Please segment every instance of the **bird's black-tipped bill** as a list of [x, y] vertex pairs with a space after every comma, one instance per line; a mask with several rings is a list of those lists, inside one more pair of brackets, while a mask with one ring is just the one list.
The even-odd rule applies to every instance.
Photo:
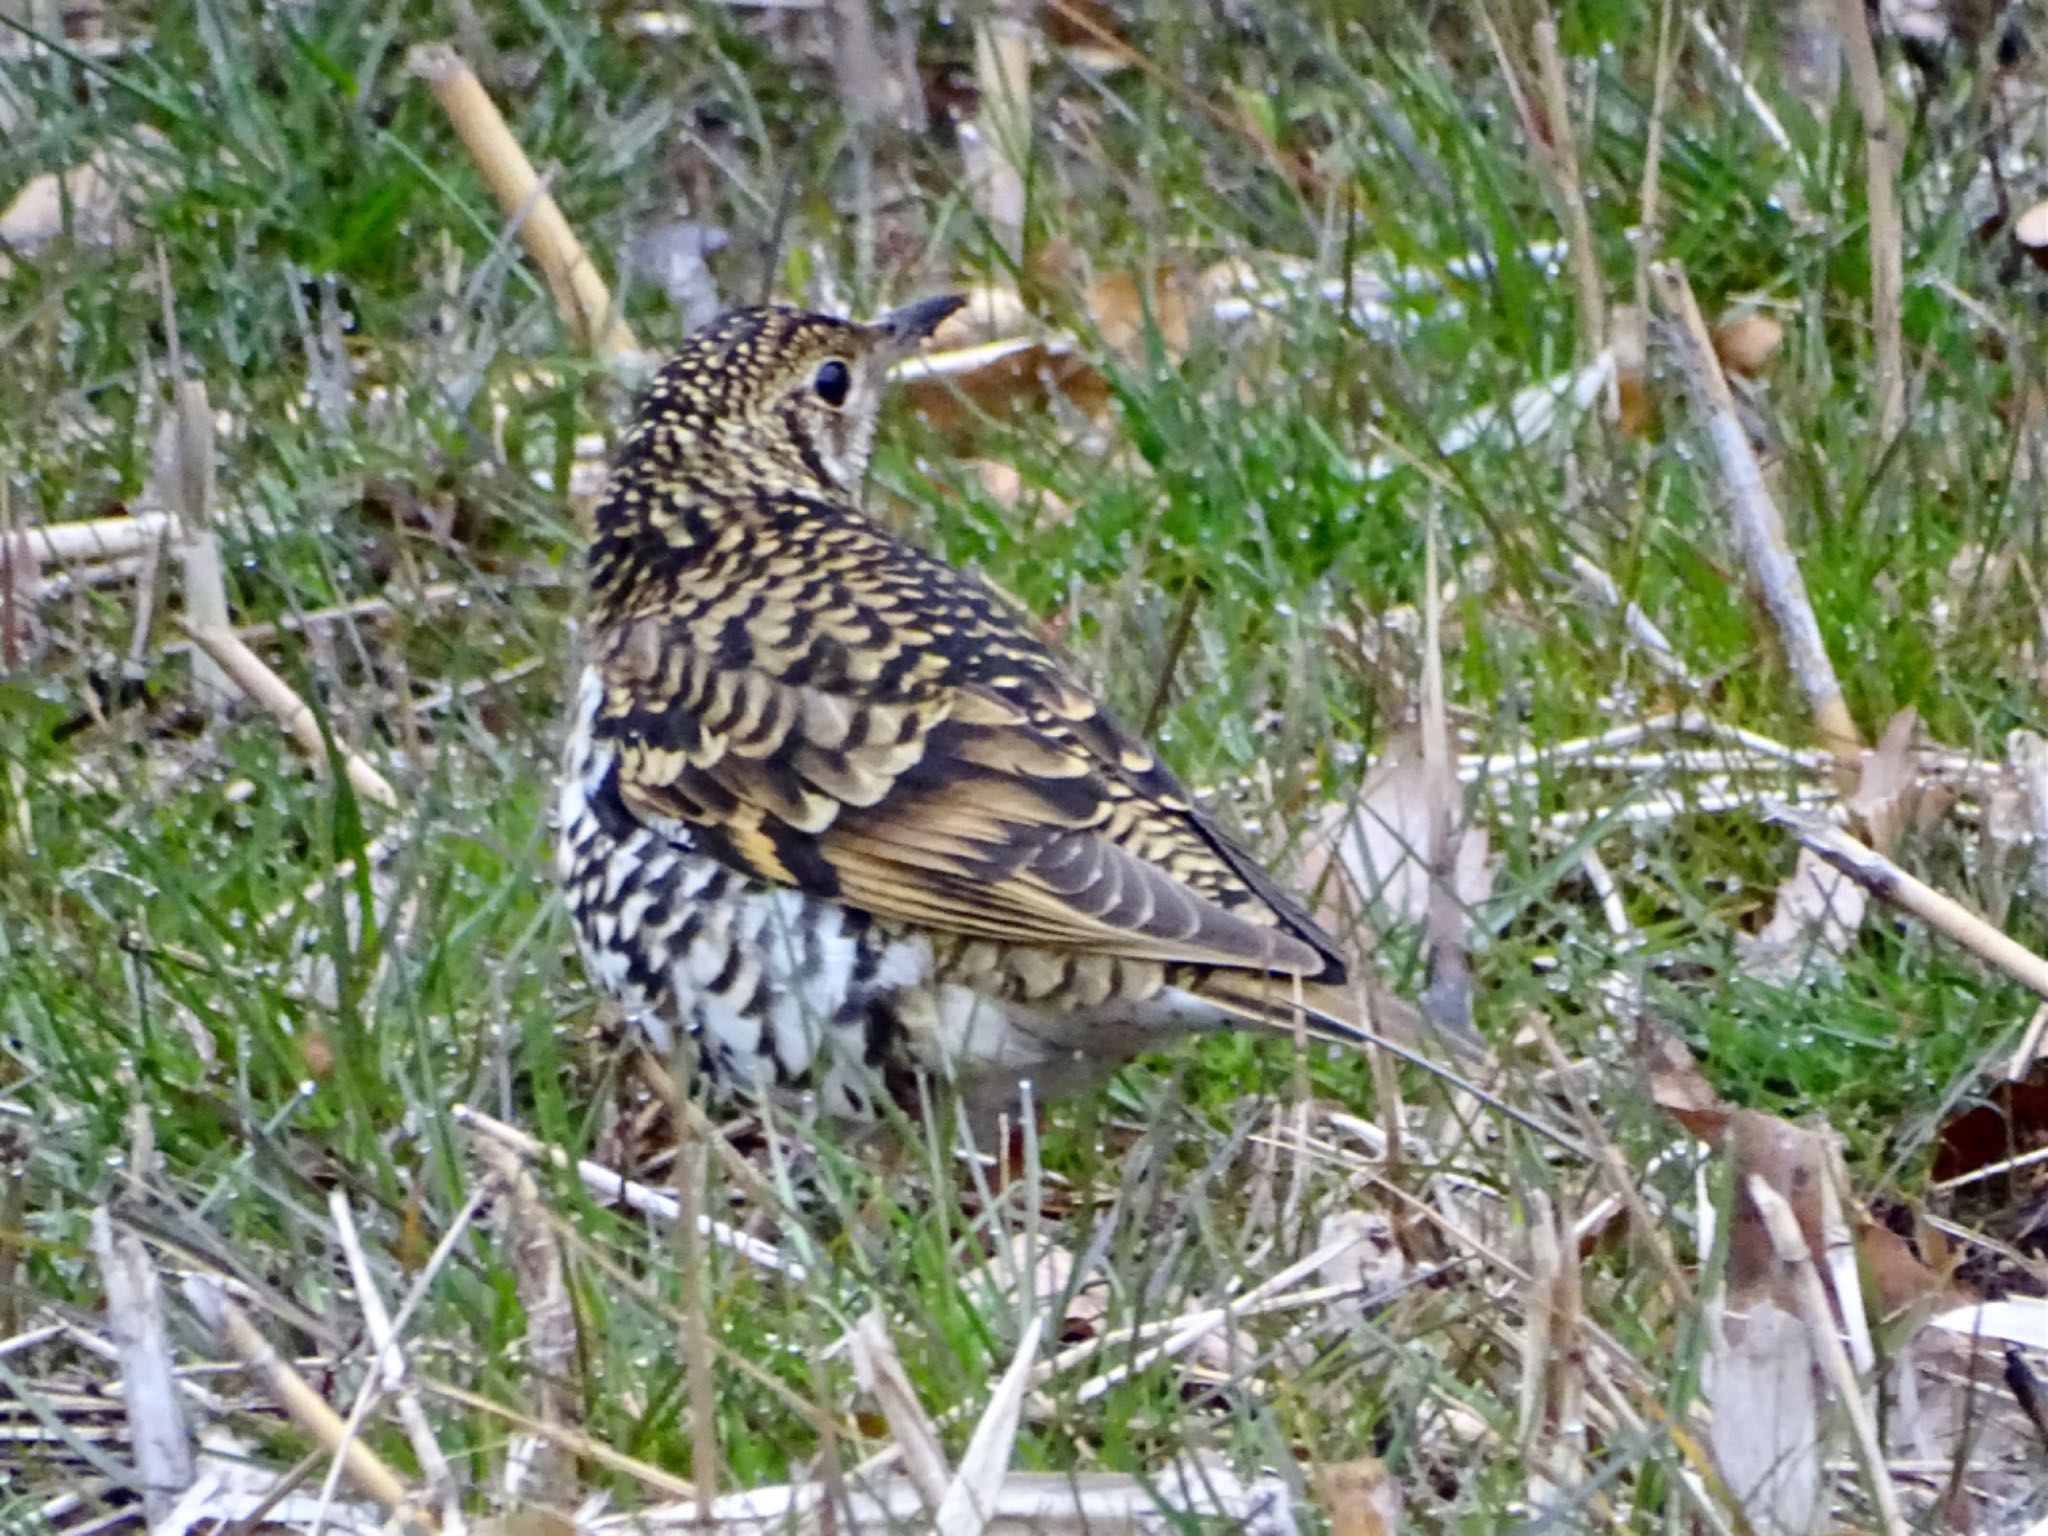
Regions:
[[967, 303], [965, 295], [951, 294], [924, 299], [892, 311], [881, 320], [880, 326], [896, 343], [907, 348], [915, 346], [929, 337], [943, 321]]

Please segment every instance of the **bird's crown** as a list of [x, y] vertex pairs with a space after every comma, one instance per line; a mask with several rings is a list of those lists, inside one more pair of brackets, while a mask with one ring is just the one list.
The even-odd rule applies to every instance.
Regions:
[[889, 366], [916, 348], [963, 300], [945, 296], [913, 304], [866, 325], [783, 306], [731, 310], [688, 338], [677, 355], [661, 369], [640, 405], [623, 457], [640, 454], [716, 479], [739, 473], [755, 485], [776, 485], [856, 500], [865, 474]]

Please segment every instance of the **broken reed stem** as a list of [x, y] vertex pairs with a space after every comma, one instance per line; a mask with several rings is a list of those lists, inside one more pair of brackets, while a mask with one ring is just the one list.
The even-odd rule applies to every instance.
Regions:
[[1676, 323], [1678, 357], [1692, 400], [1726, 483], [1738, 549], [1769, 610], [1790, 663], [1813, 712], [1821, 743], [1842, 762], [1854, 765], [1862, 743], [1843, 696], [1780, 513], [1768, 489], [1715, 354], [1707, 327], [1682, 268], [1675, 263], [1655, 262], [1650, 268], [1661, 306]]
[[1790, 1272], [1802, 1317], [1814, 1352], [1832, 1384], [1851, 1425], [1853, 1438], [1887, 1536], [1906, 1536], [1907, 1530], [1881, 1445], [1854, 1369], [1837, 1332], [1834, 1315], [1799, 1222], [1787, 1200], [1760, 1175], [1749, 1176], [1748, 1192], [1766, 1227], [1778, 1262]]
[[[683, 1354], [687, 1380], [691, 1446], [691, 1478], [697, 1490], [699, 1520], [709, 1525], [717, 1492], [720, 1457], [716, 1414], [717, 1398], [708, 1307], [709, 1288], [706, 1274], [711, 1250], [702, 1227], [710, 1158], [703, 1126], [678, 1115], [675, 1179], [678, 1219], [673, 1233], [678, 1255]], [[693, 1098], [690, 1082], [678, 1081], [681, 1098]], [[685, 1040], [683, 1050], [695, 1049]]]
[[[217, 490], [214, 420], [204, 383], [188, 379], [176, 385], [174, 420], [166, 424], [173, 444], [173, 469], [170, 478], [184, 535], [178, 551], [183, 612], [193, 626], [227, 631], [232, 628], [214, 518]], [[232, 703], [238, 692], [223, 666], [203, 651], [191, 657], [192, 679], [197, 696], [210, 715], [219, 713]], [[150, 594], [146, 586], [139, 601], [147, 605]]]
[[[328, 763], [328, 747], [313, 709], [231, 630], [201, 627], [188, 622], [184, 626], [192, 639], [240, 688], [266, 707], [319, 768]], [[336, 747], [351, 786], [359, 796], [395, 812], [401, 803], [391, 784], [359, 754]]]
[[1812, 813], [1785, 807], [1771, 812], [1767, 819], [1784, 827], [1815, 854], [1886, 902], [1924, 921], [1968, 951], [2009, 974], [2043, 997], [2048, 997], [2048, 962], [1950, 897], [1924, 883], [1879, 852]]
[[998, 245], [1013, 264], [1022, 264], [1027, 170], [1033, 133], [1030, 106], [1031, 31], [1027, 21], [1029, 8], [1010, 0], [1000, 0], [977, 14], [973, 27], [976, 81], [981, 99], [973, 138], [962, 145], [969, 153], [969, 190]]
[[410, 69], [426, 81], [464, 143], [508, 219], [523, 217], [518, 230], [523, 244], [543, 274], [565, 323], [580, 344], [606, 360], [639, 350], [638, 341], [614, 305], [607, 286], [469, 64], [446, 43], [416, 46], [409, 58]]
[[1678, 52], [1674, 22], [1675, 0], [1661, 0], [1658, 43], [1652, 98], [1645, 140], [1645, 160], [1640, 193], [1632, 300], [1646, 319], [1649, 303], [1649, 264], [1661, 247], [1661, 163], [1663, 124]]
[[1547, 17], [1536, 22], [1532, 34], [1549, 140], [1537, 154], [1538, 164], [1545, 167], [1566, 228], [1570, 266], [1577, 291], [1578, 326], [1583, 362], [1589, 362], [1600, 354], [1605, 340], [1605, 297], [1577, 155], [1569, 100], [1555, 23]]
[[358, 1488], [405, 1528], [432, 1533], [439, 1528], [396, 1474], [359, 1439], [350, 1434], [345, 1420], [288, 1364], [236, 1304], [228, 1298], [218, 1281], [195, 1275], [184, 1282], [185, 1294], [202, 1320], [219, 1335], [243, 1365], [259, 1378], [291, 1419], [331, 1455], [339, 1457], [342, 1468]]
[[178, 1390], [164, 1320], [157, 1274], [141, 1241], [131, 1233], [115, 1231], [108, 1209], [102, 1204], [90, 1215], [91, 1245], [100, 1269], [106, 1296], [108, 1330], [119, 1351], [122, 1394], [127, 1413], [133, 1453], [142, 1488], [144, 1511], [152, 1523], [161, 1520], [194, 1479], [195, 1470], [191, 1441]]
[[1835, 0], [1836, 21], [1864, 133], [1866, 157], [1866, 196], [1872, 276], [1872, 321], [1879, 406], [1880, 448], [1896, 437], [1904, 424], [1905, 384], [1902, 324], [1903, 284], [1903, 232], [1895, 184], [1901, 146], [1888, 105], [1863, 0]]

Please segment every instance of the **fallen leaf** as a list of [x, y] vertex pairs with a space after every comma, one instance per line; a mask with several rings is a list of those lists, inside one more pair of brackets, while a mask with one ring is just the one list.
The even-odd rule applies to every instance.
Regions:
[[1138, 278], [1129, 272], [1112, 272], [1095, 280], [1084, 295], [1084, 303], [1105, 343], [1119, 351], [1134, 352], [1143, 349], [1148, 331], [1148, 309], [1151, 325], [1156, 325], [1167, 358], [1177, 360], [1186, 353], [1190, 338], [1188, 286], [1174, 267], [1162, 265], [1155, 268], [1142, 293]]
[[1858, 935], [1869, 899], [1853, 880], [1802, 846], [1792, 874], [1780, 886], [1771, 917], [1760, 933], [1739, 939], [1742, 969], [1748, 974], [1782, 985], [1792, 984], [1808, 973], [1815, 962], [1832, 963], [1848, 950]]
[[1719, 1143], [1732, 1108], [1720, 1100], [1683, 1041], [1645, 1020], [1638, 1029], [1635, 1052], [1645, 1074], [1652, 1102], [1678, 1120], [1688, 1131], [1711, 1145]]
[[1881, 852], [1892, 852], [1902, 827], [1912, 818], [1919, 777], [1912, 749], [1920, 720], [1916, 711], [1910, 707], [1897, 713], [1887, 726], [1876, 748], [1864, 751], [1857, 786], [1844, 804], [1863, 830], [1866, 841]]
[[912, 410], [936, 429], [956, 438], [969, 435], [980, 419], [1022, 410], [1042, 409], [1060, 397], [1095, 419], [1108, 408], [1109, 384], [1068, 339], [1041, 340], [1020, 337], [911, 358], [899, 366], [895, 375]]
[[1711, 1411], [1711, 1438], [1716, 1465], [1752, 1528], [1782, 1536], [1817, 1531], [1824, 1510], [1818, 1388], [1807, 1330], [1795, 1313], [1764, 1298], [1740, 1310], [1710, 1302], [1707, 1319], [1709, 1336], [1701, 1388]]

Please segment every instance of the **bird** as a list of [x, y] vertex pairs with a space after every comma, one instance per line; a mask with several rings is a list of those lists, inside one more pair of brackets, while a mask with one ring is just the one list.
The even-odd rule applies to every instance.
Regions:
[[1414, 1031], [1415, 1011], [1375, 980], [1355, 983], [1343, 952], [1306, 909], [1199, 805], [1167, 765], [1093, 694], [1011, 604], [974, 576], [892, 534], [864, 511], [864, 485], [891, 366], [918, 351], [964, 300], [948, 295], [911, 303], [867, 324], [775, 305], [732, 310], [693, 334], [653, 377], [619, 446], [593, 521], [576, 698], [556, 794], [556, 871], [588, 973], [665, 1053], [689, 1041], [699, 1073], [727, 1098], [766, 1095], [830, 1119], [873, 1123], [947, 1082], [976, 1115], [1081, 1091], [1133, 1057], [1191, 1033], [1241, 1025], [1355, 1041]]

